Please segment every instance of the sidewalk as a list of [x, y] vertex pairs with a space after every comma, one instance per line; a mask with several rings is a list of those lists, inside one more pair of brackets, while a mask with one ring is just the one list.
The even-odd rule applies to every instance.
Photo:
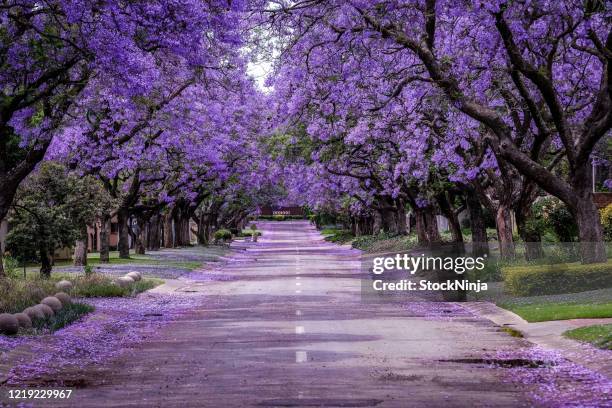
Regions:
[[583, 343], [563, 337], [565, 331], [592, 325], [612, 323], [612, 318], [590, 319], [580, 319], [560, 320], [529, 323], [513, 312], [501, 308], [490, 302], [468, 302], [462, 305], [465, 309], [477, 315], [490, 320], [500, 326], [506, 326], [520, 331], [526, 340], [547, 349], [561, 351], [568, 360], [594, 370], [607, 377], [612, 379], [612, 352], [598, 349]]

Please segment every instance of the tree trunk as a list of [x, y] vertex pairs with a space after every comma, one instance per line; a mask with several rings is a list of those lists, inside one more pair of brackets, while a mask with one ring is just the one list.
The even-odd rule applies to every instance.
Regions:
[[427, 237], [429, 245], [435, 245], [441, 243], [441, 238], [439, 233], [436, 215], [432, 208], [428, 207], [424, 212], [425, 223], [426, 227]]
[[119, 232], [118, 242], [119, 258], [128, 259], [130, 255], [129, 250], [129, 228], [128, 224], [129, 220], [129, 215], [126, 209], [120, 209], [117, 214], [118, 224], [118, 234]]
[[589, 190], [588, 196], [580, 200], [580, 203], [574, 211], [579, 231], [580, 247], [581, 258], [583, 263], [589, 263], [606, 262], [607, 258], [605, 247], [603, 240], [603, 235], [599, 213], [592, 199], [592, 194]]
[[416, 227], [418, 242], [418, 246], [426, 246], [428, 243], [427, 231], [426, 227], [425, 216], [423, 209], [416, 209], [414, 210], [416, 222]]
[[[3, 193], [0, 189], [0, 224], [3, 222], [7, 215], [10, 207], [10, 203], [6, 204], [5, 199], [10, 198], [8, 197], [3, 197]], [[6, 273], [4, 269], [3, 262], [3, 252], [4, 251], [0, 250], [0, 279], [6, 278]], [[10, 196], [11, 201], [13, 198], [13, 194]], [[2, 187], [1, 183], [0, 187]]]
[[382, 224], [382, 217], [379, 211], [374, 211], [373, 216], [373, 222], [372, 233], [373, 235], [377, 235], [381, 232]]
[[171, 213], [169, 213], [164, 216], [164, 221], [163, 225], [164, 231], [164, 247], [167, 248], [173, 248], [174, 246], [173, 231], [173, 218]]
[[466, 197], [468, 210], [469, 210], [470, 223], [472, 235], [472, 256], [477, 257], [489, 254], [488, 242], [485, 223], [481, 205], [476, 195], [472, 192], [467, 192]]
[[47, 247], [43, 245], [39, 248], [41, 264], [40, 273], [41, 278], [46, 279], [50, 278], [53, 264], [53, 256]]
[[437, 200], [442, 214], [446, 217], [448, 221], [452, 239], [454, 245], [456, 249], [459, 253], [464, 253], [465, 249], [464, 245], [464, 241], [458, 216], [452, 206], [452, 201], [446, 194], [442, 194], [437, 197]]
[[531, 206], [523, 208], [517, 208], [515, 212], [516, 216], [518, 232], [524, 243], [525, 247], [525, 259], [529, 261], [542, 258], [544, 254], [541, 240], [541, 236], [539, 232], [529, 227], [528, 220], [531, 215]]
[[73, 262], [74, 266], [83, 266], [87, 265], [88, 240], [87, 225], [85, 225], [80, 232], [81, 237], [75, 243], [74, 258]]
[[500, 203], [497, 209], [496, 216], [496, 223], [499, 247], [501, 258], [510, 259], [515, 257], [515, 249], [513, 239], [510, 207], [502, 203]]
[[159, 250], [160, 246], [160, 217], [157, 213], [151, 217], [149, 222], [148, 233], [148, 249], [155, 251]]
[[406, 235], [408, 230], [407, 226], [405, 209], [403, 203], [399, 203], [398, 208], [396, 211], [397, 224], [398, 228], [398, 234], [402, 235]]
[[398, 233], [398, 228], [396, 212], [391, 209], [384, 209], [380, 212], [382, 220], [382, 230], [390, 234], [394, 235]]
[[110, 245], [111, 218], [109, 214], [105, 214], [101, 216], [100, 225], [100, 263], [109, 263], [110, 261], [109, 251]]
[[145, 255], [145, 249], [146, 229], [145, 227], [146, 223], [140, 216], [137, 220], [137, 226], [138, 230], [135, 233], [135, 242], [134, 246], [136, 254]]

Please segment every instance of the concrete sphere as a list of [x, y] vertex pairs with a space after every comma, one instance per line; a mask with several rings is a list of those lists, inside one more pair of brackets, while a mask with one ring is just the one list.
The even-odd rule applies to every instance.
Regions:
[[57, 289], [61, 291], [66, 292], [71, 290], [73, 286], [72, 282], [71, 282], [67, 280], [62, 280], [58, 282], [57, 282], [55, 286], [56, 288]]
[[55, 299], [56, 297], [61, 302], [63, 306], [65, 306], [71, 303], [71, 299], [69, 295], [63, 292], [59, 292], [54, 295]]
[[45, 304], [42, 304], [42, 303], [35, 306], [33, 307], [40, 309], [46, 318], [50, 318], [54, 316], [55, 314], [52, 308]]
[[131, 278], [136, 282], [141, 280], [142, 279], [142, 275], [138, 272], [129, 272], [129, 273], [124, 276], [126, 276]]
[[44, 319], [45, 318], [45, 314], [43, 312], [40, 308], [32, 307], [28, 307], [22, 312], [25, 314], [29, 317], [31, 321], [40, 320]]
[[61, 302], [58, 298], [50, 296], [45, 298], [41, 301], [41, 304], [44, 304], [48, 306], [55, 312], [59, 311], [63, 307]]
[[19, 323], [16, 317], [10, 314], [4, 313], [0, 315], [0, 334], [11, 335], [17, 334], [19, 327]]
[[130, 286], [134, 283], [134, 279], [128, 276], [122, 276], [116, 280], [116, 282], [120, 287], [125, 288]]
[[16, 313], [14, 315], [17, 320], [20, 327], [23, 328], [28, 329], [32, 327], [32, 322], [30, 318], [27, 314], [23, 313]]

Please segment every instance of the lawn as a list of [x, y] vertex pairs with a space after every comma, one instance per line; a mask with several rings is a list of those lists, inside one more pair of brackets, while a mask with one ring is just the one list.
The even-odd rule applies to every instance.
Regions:
[[608, 324], [604, 325], [597, 325], [589, 326], [567, 331], [563, 335], [566, 337], [576, 340], [589, 343], [596, 347], [608, 350], [612, 350], [612, 324]]
[[563, 320], [581, 318], [607, 318], [612, 317], [612, 303], [590, 303], [586, 304], [576, 303], [546, 303], [524, 304], [500, 303], [499, 306], [509, 310], [517, 314], [529, 322], [537, 322], [555, 320]]

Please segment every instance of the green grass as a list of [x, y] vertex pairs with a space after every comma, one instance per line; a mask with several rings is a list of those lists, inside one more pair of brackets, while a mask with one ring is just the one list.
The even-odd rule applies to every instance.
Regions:
[[524, 337], [522, 333], [520, 331], [510, 327], [502, 327], [501, 330], [506, 333], [513, 337], [519, 338], [523, 338]]
[[607, 350], [612, 350], [612, 324], [607, 324], [605, 325], [593, 325], [567, 331], [563, 333], [564, 336], [575, 340], [589, 343], [596, 347]]
[[612, 303], [591, 303], [587, 304], [561, 303], [526, 304], [520, 305], [509, 303], [502, 303], [498, 305], [517, 314], [529, 322], [537, 322], [555, 320], [562, 320], [582, 318], [607, 318], [612, 317]]
[[110, 277], [94, 274], [90, 276], [80, 276], [73, 280], [74, 286], [71, 294], [76, 297], [131, 297], [162, 284], [164, 280], [147, 278], [137, 282], [128, 287], [122, 287], [115, 285]]
[[371, 235], [359, 236], [352, 241], [353, 248], [359, 249], [369, 253], [389, 252], [400, 251], [406, 251], [417, 247], [417, 238], [415, 234], [407, 235], [399, 235], [393, 236], [385, 233], [381, 233], [377, 235]]
[[350, 230], [346, 230], [333, 228], [325, 228], [320, 231], [326, 241], [341, 244], [347, 243], [353, 241], [354, 237]]
[[43, 334], [49, 332], [54, 332], [68, 325], [94, 310], [94, 307], [83, 303], [73, 303], [63, 307], [60, 311], [56, 312], [54, 316], [50, 318], [42, 320], [34, 321], [32, 330], [33, 334]]
[[164, 281], [160, 279], [146, 278], [126, 288], [115, 285], [112, 277], [94, 273], [88, 276], [83, 275], [55, 274], [48, 280], [41, 279], [35, 276], [25, 279], [0, 279], [0, 313], [16, 313], [21, 312], [26, 308], [38, 304], [43, 298], [53, 295], [59, 291], [54, 287], [56, 282], [63, 279], [69, 279], [75, 285], [69, 294], [73, 297], [131, 297], [162, 284]]

